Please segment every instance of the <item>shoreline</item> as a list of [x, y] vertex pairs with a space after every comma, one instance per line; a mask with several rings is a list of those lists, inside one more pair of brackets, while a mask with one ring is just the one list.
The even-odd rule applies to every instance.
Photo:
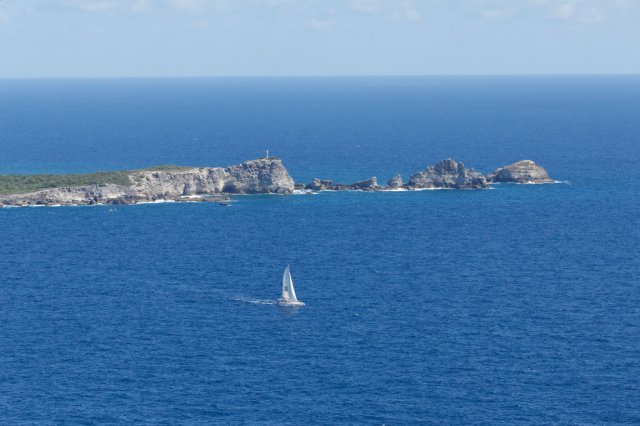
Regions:
[[[311, 196], [326, 193], [412, 193], [431, 191], [464, 191], [487, 190], [496, 190], [497, 188], [491, 186], [486, 188], [437, 188], [401, 189], [382, 189], [375, 191], [371, 191], [355, 189], [341, 190], [302, 191], [296, 190], [289, 194], [270, 193], [252, 194], [227, 194], [228, 198], [222, 199], [201, 199], [197, 198], [169, 199], [159, 199], [151, 201], [142, 201], [125, 204], [107, 203], [83, 204], [40, 204], [18, 205], [0, 205], [0, 209], [40, 208], [45, 207], [55, 208], [66, 207], [104, 207], [125, 206], [153, 205], [170, 204], [204, 204], [227, 203], [234, 203], [237, 201], [236, 197], [273, 196]], [[528, 183], [518, 183], [514, 182], [506, 183], [495, 183], [496, 186], [508, 185], [527, 186], [537, 185], [570, 184], [567, 180], [555, 180], [550, 182]]]
[[0, 175], [0, 184], [5, 188], [50, 185], [54, 182], [73, 183], [73, 179], [89, 184], [46, 188], [31, 192], [0, 195], [0, 207], [103, 205], [130, 205], [175, 202], [217, 202], [227, 206], [231, 196], [260, 194], [293, 195], [315, 194], [321, 192], [411, 192], [416, 191], [492, 189], [492, 185], [501, 183], [534, 184], [556, 183], [543, 168], [530, 160], [522, 160], [484, 175], [452, 159], [443, 160], [432, 166], [411, 175], [406, 183], [400, 175], [393, 176], [385, 185], [379, 185], [376, 176], [350, 184], [315, 178], [307, 185], [294, 182], [279, 158], [272, 157], [253, 160], [229, 167], [204, 167], [196, 168], [173, 166], [166, 166], [128, 171], [102, 172], [83, 175], [59, 175], [54, 179], [49, 175]]

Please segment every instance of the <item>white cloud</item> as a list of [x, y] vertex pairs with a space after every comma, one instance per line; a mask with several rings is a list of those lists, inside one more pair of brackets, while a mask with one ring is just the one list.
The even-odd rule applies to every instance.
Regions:
[[402, 20], [417, 21], [422, 19], [422, 15], [419, 8], [415, 3], [422, 3], [409, 0], [401, 1], [362, 0], [347, 0], [346, 5], [347, 9], [360, 14], [374, 16], [386, 16]]
[[195, 12], [201, 10], [206, 4], [205, 0], [170, 0], [170, 5], [175, 8], [179, 10], [190, 12]]
[[569, 20], [573, 20], [582, 22], [597, 23], [605, 20], [606, 18], [602, 10], [602, 5], [598, 4], [600, 2], [592, 2], [576, 0], [569, 0], [555, 6], [551, 12], [551, 15], [555, 18]]
[[[16, 13], [16, 9], [31, 10], [35, 13], [44, 11], [55, 12], [82, 11], [90, 13], [141, 13], [164, 10], [173, 10], [187, 14], [198, 15], [207, 12], [224, 12], [228, 14], [260, 16], [260, 12], [271, 17], [299, 16], [298, 24], [317, 29], [342, 25], [356, 14], [356, 19], [387, 19], [412, 22], [418, 22], [432, 16], [436, 18], [443, 13], [455, 13], [491, 19], [549, 20], [559, 22], [594, 24], [624, 16], [627, 12], [639, 9], [640, 0], [418, 0], [10, 0], [0, 0], [0, 4], [13, 6], [10, 12], [4, 11], [5, 20]], [[328, 24], [327, 17], [331, 17], [331, 25]]]
[[379, 11], [380, 5], [378, 1], [374, 0], [350, 0], [347, 2], [347, 6], [354, 11], [361, 13], [368, 14], [373, 14]]
[[124, 3], [120, 0], [64, 0], [60, 2], [53, 2], [52, 6], [55, 6], [55, 3], [59, 3], [59, 5], [65, 8], [70, 9], [79, 9], [84, 11], [93, 12], [102, 12], [114, 10], [118, 7]]
[[552, 16], [558, 18], [565, 19], [572, 18], [575, 13], [575, 2], [569, 1], [555, 6], [552, 12]]
[[405, 2], [403, 8], [404, 16], [407, 20], [414, 21], [418, 21], [422, 19], [422, 17], [419, 11], [415, 8], [411, 2]]
[[488, 8], [490, 9], [485, 9], [480, 12], [483, 17], [491, 19], [507, 19], [513, 17], [515, 13], [514, 9], [496, 8]]
[[501, 19], [511, 18], [528, 19], [548, 19], [560, 21], [594, 24], [604, 21], [617, 14], [623, 13], [640, 4], [640, 0], [470, 0], [469, 4], [475, 7], [479, 15], [486, 18]]
[[308, 23], [309, 28], [320, 31], [325, 31], [329, 29], [334, 26], [335, 22], [333, 19], [323, 19], [315, 18], [310, 20], [309, 25]]
[[152, 4], [151, 0], [133, 0], [130, 7], [133, 11], [140, 12], [144, 12], [148, 11], [153, 8], [153, 4]]
[[82, 6], [85, 10], [92, 11], [104, 11], [111, 10], [117, 7], [117, 2], [105, 0], [106, 1], [93, 1], [87, 2]]

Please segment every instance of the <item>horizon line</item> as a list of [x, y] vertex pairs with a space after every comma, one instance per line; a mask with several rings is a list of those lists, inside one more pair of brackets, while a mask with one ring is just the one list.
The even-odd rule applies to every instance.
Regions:
[[25, 77], [15, 76], [0, 76], [0, 80], [96, 80], [139, 79], [252, 79], [315, 78], [319, 79], [324, 78], [405, 78], [428, 77], [587, 77], [624, 76], [640, 76], [640, 72], [626, 72], [622, 73], [486, 73], [416, 74], [328, 74], [324, 75], [304, 74], [263, 75], [257, 74], [253, 75], [249, 74], [243, 75], [160, 75], [138, 76], [117, 75], [111, 76], [29, 76]]

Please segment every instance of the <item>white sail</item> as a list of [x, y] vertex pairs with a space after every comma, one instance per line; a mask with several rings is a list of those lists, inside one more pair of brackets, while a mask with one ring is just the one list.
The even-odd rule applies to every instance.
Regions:
[[291, 280], [290, 269], [289, 265], [288, 265], [284, 272], [283, 276], [282, 287], [282, 298], [285, 302], [290, 300], [290, 292], [291, 284], [290, 286]]
[[284, 272], [283, 276], [282, 299], [281, 299], [283, 304], [292, 305], [296, 305], [303, 306], [305, 303], [298, 301], [295, 291], [289, 265], [288, 265]]
[[[286, 275], [288, 275], [289, 286], [290, 300], [293, 302], [298, 302], [298, 300], [295, 291], [292, 278], [290, 272]], [[286, 269], [289, 271], [289, 268]]]

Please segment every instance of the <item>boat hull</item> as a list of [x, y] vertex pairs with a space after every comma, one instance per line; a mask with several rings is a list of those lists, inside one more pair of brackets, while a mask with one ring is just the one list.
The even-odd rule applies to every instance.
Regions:
[[284, 306], [296, 306], [298, 307], [305, 306], [305, 303], [298, 301], [293, 301], [285, 299], [279, 299], [278, 302], [279, 305]]

